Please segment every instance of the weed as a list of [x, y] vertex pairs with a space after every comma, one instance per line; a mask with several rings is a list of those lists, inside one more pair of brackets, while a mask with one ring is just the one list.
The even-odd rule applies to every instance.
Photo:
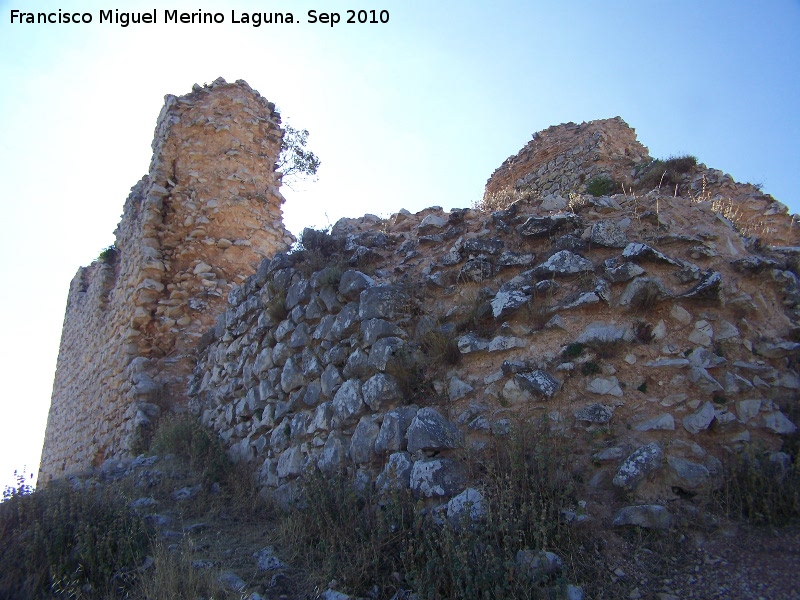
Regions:
[[655, 283], [651, 281], [646, 284], [639, 287], [631, 297], [628, 304], [632, 311], [643, 313], [653, 309], [663, 297], [663, 290]]
[[398, 493], [386, 504], [379, 503], [375, 496], [357, 494], [352, 481], [341, 475], [326, 477], [318, 471], [308, 471], [302, 478], [301, 490], [302, 506], [291, 510], [282, 518], [277, 532], [284, 545], [293, 552], [288, 558], [308, 571], [311, 582], [322, 586], [335, 577], [343, 586], [353, 590], [367, 590], [376, 582], [386, 581], [384, 574], [400, 570], [400, 556], [404, 532], [411, 528], [415, 505], [409, 493]]
[[344, 269], [338, 265], [329, 266], [322, 269], [318, 278], [318, 282], [320, 286], [330, 285], [338, 288]]
[[149, 546], [149, 534], [142, 520], [128, 509], [120, 498], [110, 490], [74, 489], [65, 482], [54, 482], [43, 489], [31, 493], [21, 490], [9, 493], [0, 507], [0, 541], [4, 550], [0, 556], [0, 598], [50, 598], [56, 593], [78, 598], [89, 596], [119, 597], [131, 583], [122, 575], [126, 571], [139, 566]]
[[192, 564], [194, 548], [191, 539], [186, 536], [171, 550], [162, 542], [156, 543], [152, 550], [153, 564], [151, 568], [141, 579], [138, 587], [142, 600], [193, 600], [203, 597], [218, 597], [220, 590], [212, 575], [208, 570], [195, 568]]
[[486, 194], [479, 200], [473, 203], [472, 209], [483, 212], [490, 212], [503, 210], [515, 202], [528, 199], [532, 195], [528, 192], [508, 187], [496, 192]]
[[562, 352], [562, 357], [569, 359], [576, 358], [582, 354], [585, 348], [585, 345], [579, 342], [574, 342], [567, 345]]
[[597, 355], [600, 358], [606, 359], [618, 356], [621, 351], [625, 346], [626, 343], [624, 339], [616, 338], [618, 339], [599, 339], [589, 342], [588, 345]]
[[485, 288], [475, 283], [464, 282], [459, 285], [458, 294], [460, 298], [456, 311], [455, 327], [457, 332], [473, 332], [479, 335], [489, 335], [494, 332], [498, 324], [492, 316], [492, 310], [489, 301], [494, 295]]
[[612, 179], [606, 176], [595, 176], [586, 183], [586, 192], [595, 197], [605, 196], [617, 192], [620, 188], [619, 184]]
[[656, 188], [678, 186], [681, 181], [681, 176], [690, 172], [697, 164], [697, 158], [690, 155], [682, 155], [680, 156], [672, 156], [665, 160], [656, 159], [648, 166], [640, 177], [639, 186], [643, 189], [649, 190]]
[[593, 375], [597, 374], [601, 372], [601, 368], [597, 363], [592, 361], [588, 361], [581, 366], [581, 371], [582, 375], [587, 376]]
[[317, 230], [310, 228], [305, 228], [302, 233], [297, 247], [292, 253], [295, 258], [295, 265], [305, 277], [310, 277], [313, 273], [332, 266], [340, 272], [340, 277], [345, 264], [345, 258], [344, 254], [346, 240], [342, 237], [335, 237], [330, 234], [329, 228]]
[[754, 446], [750, 446], [738, 455], [733, 455], [725, 466], [722, 487], [712, 495], [716, 505], [729, 517], [746, 519], [752, 522], [777, 526], [784, 525], [800, 516], [800, 466], [788, 454], [764, 452]]
[[534, 331], [541, 331], [553, 316], [552, 305], [548, 302], [543, 302], [541, 298], [534, 296], [524, 306], [527, 318], [526, 323]]
[[205, 482], [219, 482], [223, 480], [231, 464], [221, 441], [212, 430], [203, 426], [193, 415], [185, 414], [169, 415], [161, 419], [154, 434], [151, 449], [158, 454], [172, 454], [182, 461], [191, 469], [201, 474]]
[[633, 323], [633, 330], [636, 341], [643, 344], [648, 344], [653, 341], [654, 337], [653, 332], [653, 324], [638, 320]]
[[638, 391], [644, 394], [646, 394], [648, 389], [647, 382], [645, 381], [636, 388], [637, 390]]
[[115, 262], [119, 254], [119, 251], [115, 244], [112, 244], [104, 249], [100, 252], [97, 260], [102, 263], [113, 265]]
[[395, 378], [398, 382], [404, 397], [409, 404], [431, 391], [431, 386], [417, 352], [407, 346], [397, 349], [394, 355], [387, 364], [385, 372]]
[[454, 335], [455, 328], [444, 328], [440, 326], [434, 326], [436, 327], [426, 328], [419, 338], [419, 343], [422, 350], [428, 360], [428, 364], [433, 367], [444, 365], [451, 366], [458, 364], [462, 358]]
[[[459, 522], [448, 521], [442, 511], [421, 509], [425, 506], [406, 489], [380, 494], [354, 491], [351, 481], [342, 477], [326, 478], [316, 472], [305, 473], [302, 486], [304, 502], [285, 516], [279, 528], [280, 535], [295, 554], [289, 559], [310, 572], [311, 583], [322, 587], [333, 577], [350, 593], [390, 598], [400, 584], [421, 599], [448, 598], [545, 598], [569, 577], [584, 581], [604, 577], [593, 563], [581, 557], [582, 540], [576, 530], [559, 518], [561, 510], [576, 503], [576, 482], [569, 469], [570, 442], [549, 432], [546, 421], [518, 422], [507, 436], [496, 438], [479, 454], [461, 450], [460, 461], [472, 474], [482, 496], [482, 517], [472, 523], [467, 515]], [[565, 560], [565, 570], [555, 580], [531, 580], [515, 562], [519, 550], [538, 552], [545, 549], [556, 553]]]
[[289, 312], [286, 303], [286, 289], [276, 289], [274, 282], [269, 281], [267, 288], [270, 296], [265, 309], [272, 319], [276, 321], [281, 321], [287, 318]]

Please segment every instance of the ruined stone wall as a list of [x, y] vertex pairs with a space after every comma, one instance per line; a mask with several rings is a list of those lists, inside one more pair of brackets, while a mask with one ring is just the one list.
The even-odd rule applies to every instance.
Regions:
[[71, 283], [41, 464], [40, 481], [102, 461], [106, 457], [126, 452], [163, 407], [186, 402], [186, 381], [195, 363], [191, 357], [198, 340], [224, 308], [228, 291], [256, 267], [262, 258], [286, 249], [294, 240], [282, 226], [280, 176], [274, 172], [282, 137], [280, 118], [273, 105], [241, 81], [231, 85], [220, 79], [207, 87], [196, 86], [186, 97], [167, 96], [156, 126], [150, 172], [132, 189], [116, 232], [115, 249], [79, 272]]
[[721, 479], [721, 458], [751, 442], [773, 452], [774, 461], [786, 461], [781, 438], [797, 431], [799, 381], [795, 333], [800, 322], [800, 283], [793, 257], [797, 249], [758, 247], [705, 202], [656, 194], [647, 196], [578, 197], [573, 212], [550, 208], [554, 198], [531, 198], [494, 213], [459, 208], [448, 213], [434, 207], [413, 215], [404, 210], [384, 221], [372, 216], [338, 221], [331, 232], [345, 239], [342, 252], [328, 254], [325, 269], [303, 253], [266, 260], [231, 299], [199, 357], [190, 390], [192, 407], [223, 437], [233, 457], [253, 464], [260, 484], [280, 502], [292, 501], [301, 474], [308, 469], [345, 473], [378, 492], [402, 486], [433, 506], [477, 496], [462, 460], [464, 447], [477, 454], [493, 439], [506, 437], [514, 424], [543, 421], [575, 446], [573, 468], [582, 475], [588, 514], [610, 518], [626, 494], [637, 502], [677, 502], [681, 496], [710, 492]]

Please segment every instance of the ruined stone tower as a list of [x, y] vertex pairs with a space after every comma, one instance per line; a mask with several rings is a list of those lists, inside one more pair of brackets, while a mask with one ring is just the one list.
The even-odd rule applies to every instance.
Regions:
[[283, 134], [275, 107], [242, 80], [230, 85], [220, 78], [207, 87], [194, 86], [192, 93], [181, 97], [167, 96], [157, 122], [149, 171], [132, 189], [116, 232], [116, 244], [88, 267], [80, 267], [70, 286], [40, 470], [40, 482], [99, 463], [107, 457], [130, 450], [137, 429], [146, 425], [164, 407], [184, 404], [187, 379], [194, 365], [191, 355], [199, 339], [224, 309], [229, 290], [251, 272], [262, 258], [286, 249], [294, 239], [282, 226], [280, 176], [274, 170]]

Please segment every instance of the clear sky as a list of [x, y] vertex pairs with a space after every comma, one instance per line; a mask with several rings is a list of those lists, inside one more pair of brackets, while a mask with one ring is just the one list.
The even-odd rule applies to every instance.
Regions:
[[[286, 191], [285, 221], [292, 232], [369, 212], [385, 216], [404, 208], [414, 211], [430, 206], [466, 207], [478, 199], [491, 172], [529, 141], [532, 133], [554, 124], [622, 116], [656, 158], [686, 152], [742, 181], [758, 182], [793, 212], [800, 212], [797, 184], [800, 159], [800, 4], [797, 0], [733, 1], [449, 1], [385, 0], [343, 3], [337, 0], [212, 0], [158, 3], [159, 25], [99, 24], [99, 10], [152, 11], [154, 2], [74, 0], [31, 2], [0, 0], [0, 340], [0, 487], [11, 480], [13, 469], [37, 471], [69, 282], [77, 270], [110, 244], [128, 191], [148, 169], [154, 125], [165, 94], [188, 94], [193, 83], [243, 79], [280, 107], [286, 123], [311, 131], [309, 145], [323, 161], [318, 180]], [[389, 11], [387, 24], [310, 24], [306, 11], [339, 12], [359, 8]], [[92, 24], [11, 24], [11, 11], [54, 11], [91, 13]], [[222, 12], [224, 25], [162, 24], [164, 10]], [[239, 21], [243, 12], [292, 12], [299, 23], [258, 26], [231, 23], [234, 10]]]

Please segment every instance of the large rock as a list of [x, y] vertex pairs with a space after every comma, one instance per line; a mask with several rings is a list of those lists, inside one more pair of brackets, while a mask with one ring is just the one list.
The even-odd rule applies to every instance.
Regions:
[[613, 221], [604, 220], [595, 222], [592, 226], [590, 232], [590, 241], [595, 244], [606, 247], [615, 248], [621, 248], [627, 246], [628, 240], [624, 230]]
[[616, 258], [611, 258], [604, 261], [603, 266], [606, 278], [613, 283], [625, 282], [645, 273], [645, 269], [635, 263], [626, 261], [622, 261]]
[[288, 358], [284, 366], [281, 375], [281, 387], [286, 394], [303, 386], [306, 382], [301, 367], [296, 364], [294, 358]]
[[574, 414], [576, 421], [598, 424], [604, 424], [609, 422], [613, 415], [613, 408], [599, 403], [595, 403], [586, 406], [580, 409], [576, 410]]
[[494, 268], [491, 262], [481, 257], [470, 259], [463, 264], [460, 273], [460, 279], [467, 281], [482, 282], [492, 277], [494, 273]]
[[686, 460], [685, 458], [673, 456], [668, 456], [667, 461], [669, 468], [668, 480], [671, 485], [677, 487], [686, 492], [698, 492], [707, 490], [709, 487], [711, 475], [709, 470], [706, 466]]
[[334, 413], [339, 422], [346, 422], [360, 415], [366, 409], [363, 400], [360, 381], [357, 379], [350, 379], [343, 384], [336, 393], [333, 400], [333, 405]]
[[705, 273], [701, 276], [700, 280], [696, 285], [686, 292], [677, 296], [679, 298], [691, 298], [714, 299], [718, 300], [722, 281], [722, 277], [721, 273], [714, 271], [710, 271]]
[[489, 341], [480, 338], [474, 334], [470, 333], [460, 336], [457, 340], [457, 346], [460, 353], [465, 354], [488, 350], [489, 345]]
[[375, 457], [375, 442], [380, 431], [380, 427], [377, 422], [378, 415], [365, 415], [360, 420], [353, 433], [348, 454], [355, 464], [367, 463]]
[[436, 450], [448, 448], [458, 448], [462, 442], [462, 437], [456, 426], [445, 418], [433, 408], [426, 407], [419, 410], [408, 429], [407, 434], [409, 452], [413, 453], [419, 450]]
[[399, 383], [393, 376], [385, 373], [377, 373], [368, 379], [362, 386], [362, 393], [364, 401], [373, 411], [381, 411], [402, 401], [404, 396]]
[[345, 443], [341, 436], [337, 433], [333, 432], [328, 437], [317, 459], [317, 466], [324, 474], [331, 475], [338, 473], [343, 467], [345, 454]]
[[310, 296], [311, 290], [311, 285], [309, 281], [305, 279], [299, 279], [292, 284], [287, 291], [285, 303], [287, 310], [290, 310], [299, 304], [307, 302]]
[[668, 413], [662, 413], [661, 415], [638, 423], [633, 426], [633, 430], [638, 431], [664, 430], [671, 431], [675, 431], [675, 426], [674, 417]]
[[404, 331], [392, 323], [383, 319], [369, 319], [361, 322], [361, 334], [362, 340], [365, 346], [370, 346], [379, 339], [387, 337], [402, 337], [406, 335]]
[[435, 459], [419, 460], [414, 463], [410, 477], [410, 489], [419, 497], [435, 497], [452, 496], [464, 487], [466, 479], [466, 472], [464, 466], [452, 459], [433, 458]]
[[796, 433], [799, 428], [780, 411], [774, 411], [774, 412], [767, 414], [763, 417], [764, 427], [778, 434], [784, 435]]
[[536, 370], [529, 372], [517, 373], [514, 378], [515, 382], [519, 385], [520, 388], [534, 394], [546, 397], [551, 398], [557, 393], [561, 386], [561, 382], [548, 373], [542, 370]]
[[498, 258], [495, 265], [499, 268], [512, 267], [529, 267], [533, 265], [535, 261], [535, 254], [531, 253], [520, 254], [520, 253], [509, 251], [504, 251]]
[[510, 289], [505, 291], [501, 288], [492, 300], [491, 304], [493, 315], [496, 319], [503, 318], [525, 304], [531, 299], [532, 295], [519, 290]]
[[546, 237], [566, 225], [578, 225], [580, 220], [577, 215], [570, 213], [563, 213], [550, 216], [537, 217], [535, 216], [529, 217], [517, 230], [520, 235], [524, 237], [534, 237], [532, 238]]
[[577, 337], [576, 342], [590, 345], [600, 343], [612, 343], [630, 340], [632, 337], [629, 327], [615, 325], [598, 321], [596, 321], [587, 326], [581, 334]]
[[607, 378], [599, 377], [590, 380], [587, 384], [586, 391], [600, 395], [608, 395], [616, 397], [623, 397], [623, 393], [618, 381], [617, 378], [612, 376]]
[[629, 490], [633, 490], [651, 473], [662, 466], [664, 457], [663, 450], [657, 442], [653, 442], [639, 448], [630, 455], [625, 460], [619, 468], [611, 483], [617, 486]]
[[322, 373], [320, 380], [320, 386], [322, 395], [330, 399], [336, 392], [344, 381], [338, 369], [333, 364], [329, 364]]
[[402, 339], [397, 337], [387, 337], [377, 340], [370, 349], [369, 358], [369, 365], [379, 371], [385, 371], [390, 363], [396, 361], [399, 353], [404, 351], [404, 343]]
[[515, 562], [519, 572], [533, 582], [538, 583], [544, 582], [559, 575], [563, 568], [563, 562], [561, 558], [553, 552], [545, 551], [541, 551], [537, 552], [525, 549], [518, 551], [515, 558]]
[[358, 303], [352, 302], [343, 307], [341, 311], [336, 316], [325, 339], [329, 341], [337, 341], [342, 339], [349, 335], [357, 332], [359, 326]]
[[464, 241], [462, 248], [464, 252], [475, 255], [481, 254], [496, 255], [500, 253], [503, 249], [505, 244], [502, 239], [496, 238], [485, 239], [481, 238], [474, 238]]
[[651, 309], [656, 303], [669, 296], [669, 292], [659, 279], [650, 277], [639, 277], [629, 282], [620, 297], [618, 303], [621, 306], [630, 306], [636, 309]]
[[645, 260], [664, 263], [679, 267], [684, 266], [681, 262], [671, 258], [650, 246], [646, 244], [637, 242], [633, 242], [626, 246], [622, 254], [624, 258], [636, 260]]
[[450, 380], [448, 387], [448, 396], [451, 401], [458, 401], [474, 391], [474, 388], [469, 384], [454, 376]]
[[277, 476], [283, 478], [288, 477], [296, 477], [302, 472], [304, 464], [305, 457], [299, 446], [289, 446], [280, 456], [277, 465]]
[[561, 250], [553, 255], [534, 269], [535, 274], [540, 278], [544, 278], [554, 276], [565, 276], [594, 271], [594, 267], [591, 261], [583, 257], [568, 250]]
[[406, 452], [395, 452], [389, 456], [388, 460], [383, 470], [379, 475], [376, 481], [377, 490], [386, 491], [396, 489], [407, 489], [410, 484], [410, 480], [413, 464], [410, 454]]
[[362, 291], [375, 285], [375, 281], [364, 273], [356, 270], [347, 270], [342, 275], [339, 284], [338, 291], [346, 300], [350, 301], [358, 299]]
[[410, 304], [409, 296], [399, 286], [391, 285], [377, 285], [366, 289], [361, 292], [358, 313], [358, 318], [362, 321], [375, 318], [393, 320], [402, 316], [408, 311]]
[[711, 424], [715, 417], [715, 408], [711, 401], [707, 401], [694, 413], [683, 418], [682, 423], [685, 429], [691, 433], [696, 434], [707, 429]]
[[390, 452], [395, 452], [406, 448], [406, 435], [408, 428], [414, 419], [419, 409], [414, 405], [409, 405], [396, 408], [387, 412], [384, 417], [379, 434], [375, 443], [375, 449], [377, 453]]
[[466, 520], [472, 522], [480, 521], [486, 514], [486, 508], [485, 501], [481, 493], [477, 490], [473, 488], [468, 488], [450, 500], [447, 504], [447, 516], [452, 525], [456, 527]]

